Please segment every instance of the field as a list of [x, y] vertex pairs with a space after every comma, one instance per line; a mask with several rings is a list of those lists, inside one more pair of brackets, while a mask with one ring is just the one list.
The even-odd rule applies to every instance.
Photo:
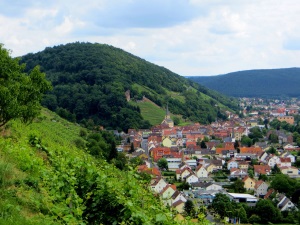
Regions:
[[151, 125], [155, 125], [160, 124], [163, 120], [166, 113], [164, 109], [162, 109], [154, 104], [150, 102], [135, 102], [131, 101], [130, 104], [137, 106], [139, 106], [141, 110], [141, 113], [144, 119], [149, 121]]

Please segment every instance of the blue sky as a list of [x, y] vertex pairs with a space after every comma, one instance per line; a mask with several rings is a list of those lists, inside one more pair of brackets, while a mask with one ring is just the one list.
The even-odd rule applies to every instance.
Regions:
[[185, 76], [202, 75], [215, 75], [242, 70], [293, 67], [300, 67], [300, 31], [299, 27], [300, 15], [300, 4], [298, 0], [160, 0], [45, 0], [14, 0], [14, 4], [7, 0], [0, 0], [0, 43], [12, 51], [12, 56], [20, 56], [28, 53], [41, 51], [46, 47], [78, 41], [109, 44], [123, 49], [133, 54]]

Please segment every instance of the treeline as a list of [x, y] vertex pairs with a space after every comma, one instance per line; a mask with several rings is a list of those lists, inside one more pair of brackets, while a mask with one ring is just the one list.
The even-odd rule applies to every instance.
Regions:
[[284, 69], [275, 69], [253, 70], [241, 71], [230, 73], [224, 75], [212, 76], [200, 76], [190, 77], [188, 78], [200, 84], [224, 94], [229, 96], [240, 97], [264, 97], [268, 98], [273, 97], [299, 97], [300, 95], [299, 91], [300, 79], [300, 68], [288, 68]]
[[[21, 61], [27, 65], [27, 70], [31, 70], [36, 65], [40, 65], [42, 71], [46, 73], [48, 79], [52, 82], [53, 89], [44, 99], [42, 104], [67, 119], [85, 124], [89, 121], [97, 125], [101, 125], [107, 128], [121, 129], [125, 131], [129, 128], [150, 128], [150, 123], [142, 118], [139, 108], [131, 105], [127, 102], [124, 94], [126, 90], [131, 90], [131, 97], [138, 97], [146, 96], [160, 106], [165, 106], [169, 101], [169, 108], [172, 113], [183, 115], [185, 118], [203, 123], [209, 123], [218, 116], [223, 116], [215, 105], [220, 103], [232, 109], [236, 109], [237, 105], [235, 99], [229, 99], [219, 94], [186, 79], [162, 67], [157, 66], [122, 50], [108, 45], [85, 43], [71, 43], [73, 44], [62, 45], [51, 48], [47, 48], [43, 51], [35, 54], [29, 54], [22, 57]], [[185, 97], [185, 102], [169, 96], [168, 92], [174, 92]], [[202, 98], [200, 92], [212, 97], [209, 100]], [[144, 90], [140, 90], [134, 87], [134, 83], [146, 88]]]

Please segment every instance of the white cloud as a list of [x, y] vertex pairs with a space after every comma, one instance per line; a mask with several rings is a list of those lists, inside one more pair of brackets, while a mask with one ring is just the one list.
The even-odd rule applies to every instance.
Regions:
[[300, 20], [300, 6], [297, 0], [291, 0], [285, 1], [273, 0], [272, 4], [266, 0], [241, 1], [201, 0], [152, 1], [140, 0], [97, 0], [85, 1], [81, 0], [47, 1], [18, 0], [14, 7], [9, 0], [0, 1], [0, 42], [13, 51], [13, 55], [17, 56], [42, 50], [46, 47], [76, 41], [84, 41], [106, 43], [123, 49], [182, 75], [207, 75], [220, 74], [239, 70], [263, 68], [299, 67], [300, 47], [300, 31], [297, 26]]

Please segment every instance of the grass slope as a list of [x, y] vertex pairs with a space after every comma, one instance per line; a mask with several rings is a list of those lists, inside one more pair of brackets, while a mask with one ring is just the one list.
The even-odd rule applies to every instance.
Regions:
[[142, 115], [144, 119], [149, 121], [151, 125], [156, 125], [161, 123], [164, 118], [165, 114], [165, 110], [150, 102], [140, 101], [142, 102], [134, 102], [132, 101], [129, 103], [135, 106], [139, 106]]
[[171, 212], [160, 203], [147, 188], [147, 184], [142, 182], [138, 174], [133, 171], [120, 171], [110, 164], [92, 157], [83, 150], [77, 149], [74, 144], [75, 140], [79, 138], [80, 127], [64, 120], [48, 110], [43, 110], [42, 115], [31, 124], [26, 126], [18, 121], [14, 121], [8, 124], [5, 130], [1, 129], [0, 147], [0, 224], [28, 225], [35, 224], [136, 224], [178, 224], [173, 219]]

